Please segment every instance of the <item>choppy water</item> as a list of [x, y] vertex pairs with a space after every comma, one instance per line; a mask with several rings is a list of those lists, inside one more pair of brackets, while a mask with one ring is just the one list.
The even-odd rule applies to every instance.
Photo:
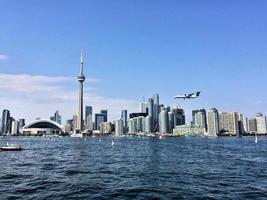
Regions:
[[[114, 138], [115, 146], [111, 145], [112, 137], [92, 138], [83, 139], [75, 138], [58, 138], [50, 140], [43, 138], [21, 138], [10, 138], [9, 143], [19, 143], [30, 150], [19, 152], [0, 152], [0, 199], [134, 199], [258, 199], [267, 199], [267, 137], [259, 137], [259, 144], [254, 144], [254, 137], [235, 138], [167, 138], [160, 139], [156, 138]], [[6, 138], [0, 138], [0, 144], [6, 144]]]

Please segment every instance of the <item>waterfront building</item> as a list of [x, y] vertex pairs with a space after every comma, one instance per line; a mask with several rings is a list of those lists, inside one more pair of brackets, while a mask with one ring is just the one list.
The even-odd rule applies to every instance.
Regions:
[[136, 127], [137, 132], [144, 132], [145, 128], [145, 117], [143, 116], [139, 116], [141, 117], [137, 117], [136, 120], [137, 120]]
[[140, 117], [136, 117], [129, 119], [128, 124], [129, 131], [128, 131], [130, 134], [144, 132], [145, 130], [145, 117], [143, 116], [138, 116]]
[[19, 122], [17, 120], [13, 120], [12, 123], [11, 134], [14, 135], [18, 135], [19, 133]]
[[257, 131], [257, 122], [256, 118], [252, 118], [254, 119], [249, 119], [249, 122], [248, 129], [250, 133], [256, 133]]
[[173, 130], [173, 136], [203, 136], [205, 132], [205, 129], [201, 127], [198, 125], [179, 125], [181, 126], [176, 126]]
[[145, 128], [144, 132], [149, 133], [153, 132], [152, 131], [152, 117], [151, 116], [147, 116], [146, 118], [145, 116]]
[[73, 115], [72, 123], [73, 131], [76, 130], [77, 130], [78, 126], [78, 116], [77, 115]]
[[105, 116], [104, 118], [104, 122], [107, 122], [108, 120], [108, 110], [102, 110], [99, 112]]
[[100, 113], [96, 113], [95, 116], [95, 130], [100, 130], [100, 123], [105, 122], [106, 116], [105, 114]]
[[194, 126], [195, 122], [195, 114], [199, 112], [199, 110], [192, 110], [192, 123]]
[[25, 119], [19, 119], [19, 128], [22, 129], [25, 125]]
[[133, 134], [133, 133], [137, 133], [137, 127], [136, 129], [137, 125], [137, 121], [136, 118], [132, 118], [128, 120], [128, 126], [129, 130], [128, 133]]
[[153, 101], [154, 105], [153, 110], [154, 122], [153, 127], [154, 125], [154, 131], [158, 131], [159, 115], [159, 94], [154, 94], [153, 97]]
[[[148, 117], [149, 115], [152, 119], [152, 124], [154, 125], [155, 120], [154, 117], [154, 102], [152, 98], [149, 98], [148, 101], [147, 105], [148, 107]], [[154, 128], [153, 126], [153, 130], [154, 132]]]
[[90, 124], [90, 120], [92, 120], [92, 113], [93, 109], [92, 111], [92, 106], [86, 106], [85, 109], [85, 126], [88, 130], [89, 122]]
[[248, 121], [247, 117], [246, 117], [241, 113], [238, 114], [239, 129], [239, 133], [242, 134], [247, 133], [248, 131]]
[[265, 116], [261, 113], [257, 113], [256, 117], [257, 127], [257, 133], [262, 134], [266, 134], [267, 132], [267, 125], [266, 116]]
[[219, 134], [219, 117], [218, 110], [214, 108], [212, 108], [212, 109], [208, 111], [207, 117], [207, 121], [208, 133], [210, 136], [215, 136]]
[[173, 112], [168, 112], [168, 132], [171, 133], [172, 133], [174, 126], [175, 128], [174, 123], [174, 116]]
[[100, 134], [106, 135], [112, 133], [112, 126], [111, 122], [101, 122], [99, 128], [100, 126], [99, 131], [100, 129]]
[[168, 133], [168, 111], [166, 110], [164, 110], [160, 112], [159, 117], [159, 132], [162, 133]]
[[223, 132], [223, 134], [232, 135], [239, 135], [239, 117], [237, 112], [221, 112], [219, 115], [219, 130]]
[[86, 125], [87, 123], [86, 128], [86, 129], [92, 131], [94, 127], [93, 125], [93, 121], [92, 116], [93, 115], [89, 114], [86, 119]]
[[127, 129], [127, 110], [122, 110], [121, 113], [121, 117], [123, 128], [123, 132], [126, 133]]
[[117, 120], [116, 120], [114, 124], [115, 124], [115, 134], [116, 136], [123, 135], [124, 131], [123, 120], [121, 119]]
[[36, 135], [36, 136], [56, 134], [65, 134], [64, 129], [61, 125], [54, 121], [50, 120], [42, 119], [38, 119], [40, 120], [36, 120], [24, 126], [22, 130], [23, 135]]
[[85, 77], [83, 73], [83, 63], [84, 65], [83, 58], [83, 52], [81, 52], [80, 70], [80, 74], [77, 77], [78, 80], [80, 84], [79, 93], [79, 104], [78, 108], [77, 125], [76, 130], [79, 131], [83, 131], [84, 128], [83, 123], [83, 82], [85, 81]]
[[193, 110], [192, 113], [192, 124], [195, 125], [199, 125], [200, 127], [205, 129], [206, 132], [207, 130], [207, 126], [206, 111], [205, 109], [201, 109], [199, 110]]
[[185, 125], [185, 113], [183, 109], [182, 108], [176, 107], [177, 108], [173, 108], [172, 111], [174, 114], [174, 126]]
[[7, 134], [11, 132], [11, 126], [10, 111], [6, 109], [4, 109], [2, 113], [1, 129], [1, 134], [3, 135]]

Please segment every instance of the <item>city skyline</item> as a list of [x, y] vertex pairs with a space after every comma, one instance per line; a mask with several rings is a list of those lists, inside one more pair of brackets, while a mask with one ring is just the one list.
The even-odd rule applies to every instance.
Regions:
[[[201, 4], [189, 4], [181, 2], [170, 1], [166, 3], [158, 1], [152, 5], [140, 2], [131, 3], [119, 1], [111, 3], [90, 2], [80, 1], [83, 3], [66, 2], [63, 9], [58, 9], [62, 3], [50, 1], [37, 4], [32, 1], [18, 2], [4, 1], [0, 15], [0, 27], [2, 31], [0, 39], [0, 72], [0, 107], [11, 111], [16, 119], [23, 118], [30, 122], [38, 117], [47, 118], [58, 109], [62, 115], [64, 122], [77, 112], [77, 84], [74, 78], [77, 72], [80, 49], [84, 48], [86, 58], [85, 75], [89, 78], [85, 80], [84, 105], [92, 105], [95, 111], [108, 109], [111, 121], [120, 118], [121, 110], [125, 109], [130, 113], [136, 111], [143, 96], [147, 97], [151, 94], [161, 94], [161, 102], [167, 105], [182, 105], [188, 117], [192, 110], [203, 108], [207, 109], [215, 107], [219, 110], [231, 112], [241, 112], [250, 118], [254, 117], [257, 112], [267, 113], [266, 96], [263, 92], [265, 88], [266, 60], [266, 49], [264, 45], [266, 40], [265, 11], [266, 5], [265, 1], [229, 3], [207, 1]], [[200, 99], [189, 101], [177, 101], [172, 98], [177, 93], [187, 93], [196, 90], [204, 92]], [[93, 9], [102, 8], [101, 15]], [[20, 23], [16, 21], [22, 17], [26, 20]]]

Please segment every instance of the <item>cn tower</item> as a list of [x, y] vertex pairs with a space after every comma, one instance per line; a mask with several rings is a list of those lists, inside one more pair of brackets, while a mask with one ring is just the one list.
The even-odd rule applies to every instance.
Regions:
[[83, 73], [83, 51], [81, 51], [80, 72], [80, 73], [77, 77], [78, 80], [80, 84], [79, 97], [79, 104], [78, 111], [77, 126], [77, 130], [79, 131], [83, 131], [83, 82], [85, 81], [85, 77]]

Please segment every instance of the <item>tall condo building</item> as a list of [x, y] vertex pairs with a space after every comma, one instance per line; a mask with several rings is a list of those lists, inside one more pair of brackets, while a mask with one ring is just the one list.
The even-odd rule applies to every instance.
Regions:
[[239, 116], [237, 112], [221, 112], [219, 115], [219, 129], [230, 135], [239, 135]]
[[105, 116], [104, 121], [105, 122], [109, 121], [108, 120], [108, 110], [102, 110], [99, 112]]
[[115, 123], [115, 134], [116, 136], [123, 135], [123, 122], [120, 118], [119, 120], [116, 120]]
[[85, 125], [86, 129], [93, 130], [93, 124], [92, 117], [93, 119], [92, 115], [93, 117], [92, 112], [92, 106], [86, 106], [85, 109]]
[[207, 117], [207, 121], [208, 133], [210, 136], [215, 136], [219, 134], [219, 117], [218, 110], [214, 108], [212, 108], [212, 109], [208, 111]]
[[267, 127], [266, 116], [265, 116], [261, 113], [257, 113], [256, 117], [257, 127], [257, 133], [264, 134], [266, 134], [267, 132]]
[[256, 133], [257, 131], [257, 122], [256, 118], [252, 118], [254, 119], [249, 119], [248, 127], [248, 131], [251, 133]]
[[162, 133], [168, 133], [168, 111], [166, 110], [164, 110], [160, 112], [159, 117], [159, 132]]
[[79, 99], [78, 108], [77, 125], [77, 130], [79, 131], [83, 131], [83, 82], [85, 81], [85, 77], [83, 73], [83, 63], [84, 65], [83, 58], [83, 53], [81, 50], [80, 70], [80, 74], [77, 77], [78, 80], [80, 84], [79, 93]]
[[122, 110], [121, 113], [121, 117], [123, 128], [123, 132], [126, 133], [127, 127], [127, 110]]
[[154, 130], [157, 131], [158, 131], [159, 114], [159, 94], [154, 94], [153, 97], [153, 101], [154, 105], [153, 110], [154, 121], [154, 125], [152, 126], [154, 126]]
[[19, 119], [19, 127], [20, 129], [25, 126], [25, 119]]
[[10, 111], [6, 109], [4, 109], [2, 113], [1, 129], [1, 134], [6, 134], [11, 132], [11, 126]]
[[104, 123], [106, 118], [105, 114], [100, 113], [96, 113], [95, 116], [95, 130], [100, 130], [100, 125], [103, 121]]
[[178, 107], [174, 108], [173, 107], [172, 111], [174, 114], [174, 126], [186, 125], [185, 124], [185, 113], [183, 109]]
[[199, 128], [204, 128], [206, 132], [207, 130], [207, 126], [206, 111], [205, 109], [201, 109], [199, 110], [193, 110], [192, 113], [192, 123], [193, 125], [197, 125], [201, 127]]
[[145, 130], [143, 130], [147, 133], [151, 133], [152, 131], [152, 120], [151, 116], [146, 116], [145, 119]]
[[154, 102], [152, 98], [149, 98], [148, 101], [147, 105], [148, 109], [148, 117], [149, 115], [152, 119], [152, 123], [154, 123], [154, 114], [153, 116], [154, 112], [153, 109], [154, 111]]

